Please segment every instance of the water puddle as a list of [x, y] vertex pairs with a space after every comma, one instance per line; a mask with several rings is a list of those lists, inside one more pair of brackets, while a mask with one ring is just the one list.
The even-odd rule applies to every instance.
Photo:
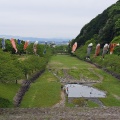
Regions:
[[104, 92], [99, 90], [92, 87], [82, 85], [78, 84], [69, 84], [65, 85], [65, 91], [69, 98], [70, 97], [75, 97], [75, 98], [79, 97], [94, 98], [104, 98], [106, 95]]

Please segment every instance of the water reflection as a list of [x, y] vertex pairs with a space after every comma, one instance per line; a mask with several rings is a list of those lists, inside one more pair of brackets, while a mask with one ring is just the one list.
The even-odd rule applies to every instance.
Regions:
[[96, 98], [94, 97], [100, 98], [98, 97], [103, 98], [107, 95], [102, 91], [98, 90], [92, 87], [82, 85], [78, 84], [68, 84], [66, 85], [65, 86], [65, 90], [69, 98], [70, 97], [90, 97], [88, 98], [92, 97]]

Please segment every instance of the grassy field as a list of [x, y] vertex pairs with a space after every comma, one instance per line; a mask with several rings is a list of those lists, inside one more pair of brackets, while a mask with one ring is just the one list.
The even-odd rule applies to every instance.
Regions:
[[[56, 55], [58, 56], [53, 56], [51, 59], [51, 60], [48, 65], [49, 67], [50, 68], [54, 70], [55, 69], [69, 69], [68, 72], [70, 75], [74, 77], [74, 78], [79, 80], [81, 75], [85, 78], [86, 78], [91, 81], [92, 80], [100, 81], [99, 83], [95, 84], [94, 83], [94, 87], [99, 88], [97, 89], [103, 90], [105, 91], [107, 95], [106, 98], [101, 98], [101, 100], [104, 104], [106, 106], [120, 106], [120, 81], [115, 78], [112, 76], [104, 72], [103, 70], [99, 69], [92, 65], [83, 61], [81, 61], [78, 59], [77, 58], [65, 55]], [[89, 106], [91, 106], [90, 102], [89, 101]]]
[[61, 98], [60, 99], [61, 85], [57, 78], [50, 72], [46, 70], [46, 72], [42, 74], [42, 76], [38, 79], [37, 79], [35, 83], [32, 83], [30, 88], [28, 92], [27, 91], [23, 99], [20, 107], [28, 107], [26, 108], [30, 107], [28, 108], [37, 107], [50, 107], [57, 103]]
[[13, 99], [18, 90], [20, 86], [19, 84], [6, 84], [0, 83], [0, 107], [13, 107]]
[[[60, 90], [61, 84], [57, 78], [50, 73], [47, 69], [49, 69], [53, 71], [57, 71], [58, 75], [62, 77], [63, 75], [64, 77], [63, 69], [65, 69], [67, 70], [69, 75], [78, 80], [80, 80], [81, 75], [84, 78], [88, 79], [88, 81], [94, 80], [95, 81], [99, 81], [99, 83], [95, 84], [94, 83], [94, 87], [99, 88], [97, 89], [103, 90], [107, 93], [107, 97], [106, 98], [102, 98], [100, 99], [104, 104], [106, 106], [120, 106], [120, 81], [119, 81], [115, 78], [101, 70], [97, 68], [93, 65], [80, 60], [74, 57], [72, 57], [68, 55], [56, 55], [51, 58], [49, 62], [45, 73], [34, 83], [31, 86], [29, 90], [26, 94], [22, 102], [21, 107], [50, 107], [60, 101]], [[89, 101], [87, 103], [89, 107], [94, 107], [98, 106], [94, 103]], [[67, 106], [75, 106], [73, 105], [68, 105], [67, 103]]]
[[101, 101], [107, 106], [120, 106], [120, 80], [118, 80], [112, 76], [108, 74], [107, 74], [104, 72], [100, 70], [99, 69], [99, 74], [102, 74], [104, 78], [102, 82], [103, 83], [97, 84], [94, 86], [96, 87], [107, 92], [107, 97], [105, 98], [101, 98]]
[[[81, 75], [85, 80], [86, 78], [88, 82], [92, 80], [97, 82], [99, 83], [94, 84], [94, 88], [95, 87], [106, 92], [107, 95], [106, 98], [102, 98], [100, 99], [104, 104], [106, 106], [120, 106], [120, 81], [115, 78], [112, 76], [97, 68], [93, 65], [80, 60], [74, 57], [72, 57], [68, 55], [55, 55], [57, 56], [52, 56], [47, 66], [46, 70], [35, 82], [31, 84], [30, 88], [26, 93], [21, 103], [20, 107], [24, 108], [50, 107], [58, 103], [61, 99], [61, 84], [58, 78], [55, 77], [49, 70], [53, 71], [57, 71], [58, 75], [58, 76], [63, 77], [64, 75], [64, 71], [62, 70], [66, 70], [68, 74], [78, 81], [80, 81]], [[0, 107], [13, 107], [13, 98], [18, 90], [20, 86], [19, 84], [5, 84], [1, 83], [0, 86]], [[90, 101], [88, 101], [88, 107], [93, 107], [97, 106], [97, 105]], [[67, 103], [67, 106], [75, 106], [73, 105], [68, 105]], [[77, 101], [78, 103], [80, 102], [78, 101]]]
[[[53, 56], [50, 61], [48, 65], [48, 68], [52, 68], [50, 69], [54, 70], [58, 69], [60, 73], [60, 70], [65, 69], [67, 69], [69, 74], [75, 78], [76, 79], [80, 79], [81, 76], [85, 77], [83, 78], [88, 78], [93, 80], [97, 80], [100, 78], [95, 74], [99, 72], [97, 68], [94, 66], [90, 64], [80, 60], [74, 57], [72, 57], [68, 55], [56, 55], [58, 56]], [[63, 75], [62, 73], [61, 75]]]
[[80, 68], [85, 69], [86, 67], [89, 68], [90, 67], [91, 69], [91, 65], [85, 64], [87, 63], [83, 61], [79, 61], [77, 58], [69, 56], [70, 55], [55, 55], [57, 56], [53, 56], [49, 62], [48, 66], [50, 67], [48, 68], [55, 69], [53, 68], [57, 69], [55, 68], [60, 69], [73, 69]]

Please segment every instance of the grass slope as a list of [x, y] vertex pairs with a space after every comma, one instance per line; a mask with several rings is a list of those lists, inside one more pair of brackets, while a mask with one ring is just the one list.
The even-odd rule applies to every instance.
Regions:
[[28, 108], [35, 107], [50, 107], [57, 103], [61, 99], [60, 97], [61, 85], [58, 81], [58, 80], [55, 76], [54, 77], [52, 73], [46, 70], [46, 72], [42, 74], [42, 76], [40, 78], [35, 81], [35, 83], [32, 83], [29, 90], [25, 95], [21, 104], [21, 107], [30, 107]]
[[0, 107], [4, 107], [2, 108], [9, 107], [13, 107], [13, 99], [18, 90], [20, 86], [19, 84], [6, 84], [0, 83]]

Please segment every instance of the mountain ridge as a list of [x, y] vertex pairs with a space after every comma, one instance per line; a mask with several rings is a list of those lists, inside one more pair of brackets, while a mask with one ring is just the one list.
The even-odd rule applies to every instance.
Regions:
[[42, 41], [40, 40], [45, 41], [62, 41], [60, 40], [64, 41], [68, 41], [72, 39], [68, 38], [45, 38], [41, 37], [43, 38], [35, 37], [24, 37], [20, 36], [8, 35], [0, 35], [0, 39], [1, 38], [5, 37], [5, 39], [9, 39], [12, 38], [17, 39], [24, 40], [37, 41], [35, 40]]
[[62, 44], [66, 44], [72, 39], [66, 38], [44, 38], [30, 37], [24, 37], [20, 36], [8, 35], [0, 35], [0, 39], [1, 38], [5, 37], [5, 39], [11, 39], [11, 38], [23, 40], [23, 41], [30, 40], [28, 41], [33, 42], [37, 41], [42, 44], [46, 43], [45, 42], [49, 43]]

